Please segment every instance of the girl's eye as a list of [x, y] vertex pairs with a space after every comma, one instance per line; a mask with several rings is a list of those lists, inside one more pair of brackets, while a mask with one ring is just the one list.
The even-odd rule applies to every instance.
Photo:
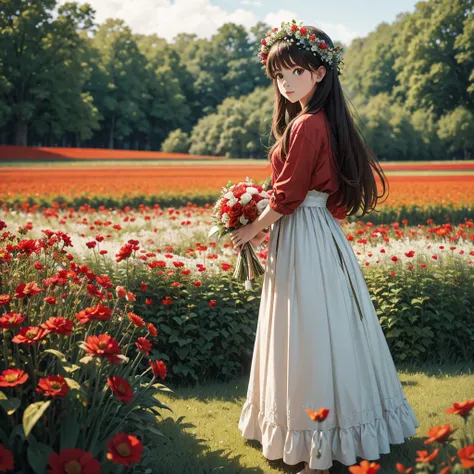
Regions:
[[[293, 72], [297, 71], [301, 71], [302, 72], [296, 75], [300, 76], [304, 73], [304, 69], [302, 68], [296, 68]], [[281, 73], [277, 73], [273, 76], [275, 77], [273, 78], [280, 79], [280, 77], [278, 77], [283, 75]]]

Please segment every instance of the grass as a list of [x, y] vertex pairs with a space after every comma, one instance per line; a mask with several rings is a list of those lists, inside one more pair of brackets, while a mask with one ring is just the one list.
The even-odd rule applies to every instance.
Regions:
[[[260, 443], [243, 439], [237, 425], [246, 396], [249, 377], [244, 376], [226, 383], [210, 382], [195, 387], [172, 388], [173, 392], [160, 393], [160, 402], [170, 407], [173, 413], [163, 409], [163, 418], [160, 428], [169, 439], [158, 438], [155, 454], [157, 472], [165, 474], [250, 473], [295, 473], [304, 467], [303, 462], [293, 466], [286, 465], [282, 459], [270, 461], [263, 456]], [[416, 450], [434, 450], [432, 445], [427, 447], [423, 443], [429, 428], [447, 423], [459, 428], [454, 437], [461, 435], [462, 419], [458, 416], [443, 413], [445, 409], [451, 406], [453, 402], [473, 398], [474, 376], [471, 366], [465, 363], [446, 366], [426, 366], [413, 370], [409, 368], [399, 369], [399, 375], [407, 398], [415, 412], [420, 425], [415, 436], [406, 440], [404, 444], [391, 445], [392, 453], [382, 455], [377, 461], [381, 466], [380, 473], [396, 474], [395, 463], [401, 461], [406, 467], [415, 466]], [[348, 468], [334, 460], [331, 474], [349, 473]]]

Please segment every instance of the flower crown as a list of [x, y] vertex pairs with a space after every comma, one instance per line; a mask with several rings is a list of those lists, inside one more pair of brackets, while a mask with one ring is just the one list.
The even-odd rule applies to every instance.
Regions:
[[301, 49], [305, 50], [312, 51], [314, 55], [319, 55], [322, 61], [332, 68], [336, 66], [338, 75], [341, 75], [341, 70], [343, 63], [343, 56], [342, 58], [343, 47], [330, 48], [325, 41], [320, 39], [314, 34], [309, 34], [305, 27], [301, 26], [301, 21], [299, 27], [293, 18], [292, 22], [282, 22], [280, 31], [277, 27], [268, 31], [265, 38], [261, 42], [261, 47], [258, 55], [263, 65], [262, 69], [265, 70], [266, 61], [271, 47], [277, 40], [287, 40]]

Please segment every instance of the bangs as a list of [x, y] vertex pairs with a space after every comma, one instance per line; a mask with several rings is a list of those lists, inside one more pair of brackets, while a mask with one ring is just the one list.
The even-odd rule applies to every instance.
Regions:
[[308, 62], [303, 60], [303, 53], [297, 46], [289, 45], [283, 41], [279, 41], [271, 50], [267, 60], [267, 75], [270, 79], [274, 79], [274, 74], [279, 70], [285, 68], [290, 69], [297, 66], [308, 68]]

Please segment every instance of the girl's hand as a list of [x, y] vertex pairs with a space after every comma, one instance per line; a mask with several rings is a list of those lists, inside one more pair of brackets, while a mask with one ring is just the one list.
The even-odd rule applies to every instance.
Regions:
[[231, 240], [235, 250], [241, 251], [244, 244], [251, 241], [257, 234], [251, 224], [248, 224], [232, 232], [231, 233]]
[[266, 232], [262, 230], [250, 241], [254, 246], [258, 246], [262, 244], [266, 239], [269, 232]]

